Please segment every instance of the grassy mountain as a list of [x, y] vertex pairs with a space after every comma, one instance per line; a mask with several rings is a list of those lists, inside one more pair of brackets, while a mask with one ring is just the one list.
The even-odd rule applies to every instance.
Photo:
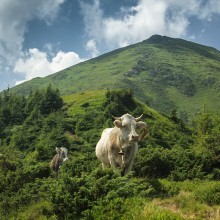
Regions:
[[218, 110], [220, 107], [220, 52], [215, 49], [180, 39], [176, 39], [158, 35], [154, 35], [148, 39], [136, 44], [116, 50], [98, 57], [76, 65], [64, 70], [43, 78], [36, 78], [11, 89], [17, 93], [27, 95], [32, 90], [46, 86], [50, 84], [59, 89], [62, 95], [76, 93], [88, 90], [119, 88], [132, 88], [136, 97], [143, 102], [165, 114], [170, 114], [172, 109], [177, 109], [180, 117], [185, 118], [193, 115], [205, 105], [212, 110]]

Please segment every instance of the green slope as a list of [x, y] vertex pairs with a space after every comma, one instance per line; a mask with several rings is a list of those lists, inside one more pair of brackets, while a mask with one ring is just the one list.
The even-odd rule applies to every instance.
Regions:
[[76, 93], [88, 90], [114, 88], [132, 88], [136, 97], [143, 102], [165, 114], [170, 114], [172, 109], [177, 109], [181, 116], [192, 116], [205, 105], [210, 109], [217, 111], [220, 107], [220, 52], [215, 49], [180, 39], [175, 39], [163, 36], [155, 35], [150, 38], [140, 43], [116, 50], [98, 57], [79, 64], [44, 78], [37, 78], [12, 88], [12, 91], [26, 95], [32, 90], [46, 86], [49, 84], [59, 89], [62, 95]]
[[[209, 120], [207, 130], [203, 135], [197, 136], [195, 132], [192, 140], [190, 131], [185, 129], [182, 123], [176, 123], [139, 101], [135, 100], [129, 96], [130, 90], [117, 90], [117, 94], [114, 99], [106, 94], [116, 91], [96, 90], [85, 91], [67, 95], [63, 95], [64, 105], [61, 112], [53, 103], [57, 103], [59, 97], [47, 94], [55, 94], [51, 89], [46, 91], [42, 91], [34, 94], [25, 100], [20, 99], [12, 94], [2, 99], [2, 105], [0, 105], [1, 140], [0, 149], [0, 215], [2, 220], [18, 219], [106, 219], [106, 215], [111, 219], [193, 219], [209, 219], [211, 215], [214, 219], [218, 219], [220, 206], [219, 189], [220, 189], [218, 164], [213, 163], [216, 159], [210, 154], [203, 154], [202, 148], [194, 149], [195, 140], [200, 136], [202, 145], [211, 140], [217, 145], [217, 135], [218, 127], [210, 128], [220, 123]], [[114, 110], [118, 103], [124, 103], [119, 107], [125, 107], [126, 111], [135, 116], [139, 116], [140, 112], [144, 114], [142, 120], [148, 124], [149, 135], [139, 143], [139, 147], [132, 172], [124, 177], [120, 177], [120, 173], [111, 169], [102, 170], [101, 165], [95, 155], [95, 146], [100, 137], [101, 133], [106, 126], [114, 126], [110, 110]], [[48, 165], [55, 154], [54, 147], [67, 146], [69, 160], [62, 165], [57, 178], [53, 178]], [[50, 115], [47, 108], [51, 106]], [[134, 101], [136, 105], [130, 105]]]
[[[160, 113], [141, 102], [135, 99], [137, 105], [135, 111], [131, 109], [127, 109], [127, 112], [134, 115], [136, 118], [142, 114], [144, 115], [142, 119], [147, 123], [150, 128], [151, 132], [151, 138], [148, 138], [148, 144], [155, 144], [155, 142], [159, 143], [167, 147], [170, 147], [176, 144], [181, 142], [183, 135], [188, 142], [189, 138], [184, 132], [187, 132], [183, 129], [180, 129], [180, 125], [176, 123], [168, 118], [160, 114]], [[105, 105], [106, 101], [106, 90], [94, 90], [92, 91], [86, 91], [81, 93], [77, 93], [63, 96], [63, 98], [68, 115], [76, 119], [80, 123], [80, 118], [84, 118], [90, 120], [86, 123], [89, 124], [92, 117], [98, 117], [104, 113], [108, 109]], [[111, 117], [106, 120], [109, 122], [103, 122], [97, 127], [93, 122], [91, 128], [94, 129], [92, 135], [90, 130], [86, 131], [86, 130], [81, 133], [82, 136], [86, 135], [87, 131], [91, 136], [95, 134], [95, 130], [100, 134], [104, 127], [112, 127], [113, 125]], [[120, 115], [114, 115], [117, 116], [122, 116]], [[118, 89], [114, 91], [119, 91]], [[96, 137], [96, 139], [100, 137]], [[157, 142], [157, 138], [159, 138]]]

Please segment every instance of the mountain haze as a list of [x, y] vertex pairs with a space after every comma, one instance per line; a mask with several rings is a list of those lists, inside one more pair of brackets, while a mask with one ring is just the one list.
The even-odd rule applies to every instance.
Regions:
[[132, 88], [136, 98], [165, 114], [170, 114], [173, 109], [176, 109], [180, 117], [185, 118], [192, 116], [205, 105], [209, 109], [216, 111], [220, 108], [220, 52], [216, 49], [180, 39], [176, 39], [158, 35], [154, 35], [148, 39], [136, 44], [119, 49], [113, 51], [71, 67], [64, 70], [43, 78], [36, 78], [10, 89], [18, 94], [27, 95], [33, 90], [48, 86], [49, 83], [54, 87], [59, 89], [61, 95], [83, 92], [83, 91], [118, 88]]

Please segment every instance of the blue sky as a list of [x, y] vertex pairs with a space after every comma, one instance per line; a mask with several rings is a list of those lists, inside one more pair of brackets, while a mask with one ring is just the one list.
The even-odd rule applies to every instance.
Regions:
[[220, 50], [220, 0], [186, 0], [182, 1], [172, 0], [0, 0], [0, 91], [36, 77], [44, 77], [71, 66], [115, 49], [142, 41], [155, 34], [165, 35], [176, 38], [181, 38], [205, 45], [213, 47]]

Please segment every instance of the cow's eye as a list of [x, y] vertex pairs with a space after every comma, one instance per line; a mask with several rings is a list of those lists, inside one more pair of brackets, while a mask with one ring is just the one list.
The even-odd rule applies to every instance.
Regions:
[[128, 129], [128, 125], [122, 125], [122, 127], [126, 129], [127, 127]]

